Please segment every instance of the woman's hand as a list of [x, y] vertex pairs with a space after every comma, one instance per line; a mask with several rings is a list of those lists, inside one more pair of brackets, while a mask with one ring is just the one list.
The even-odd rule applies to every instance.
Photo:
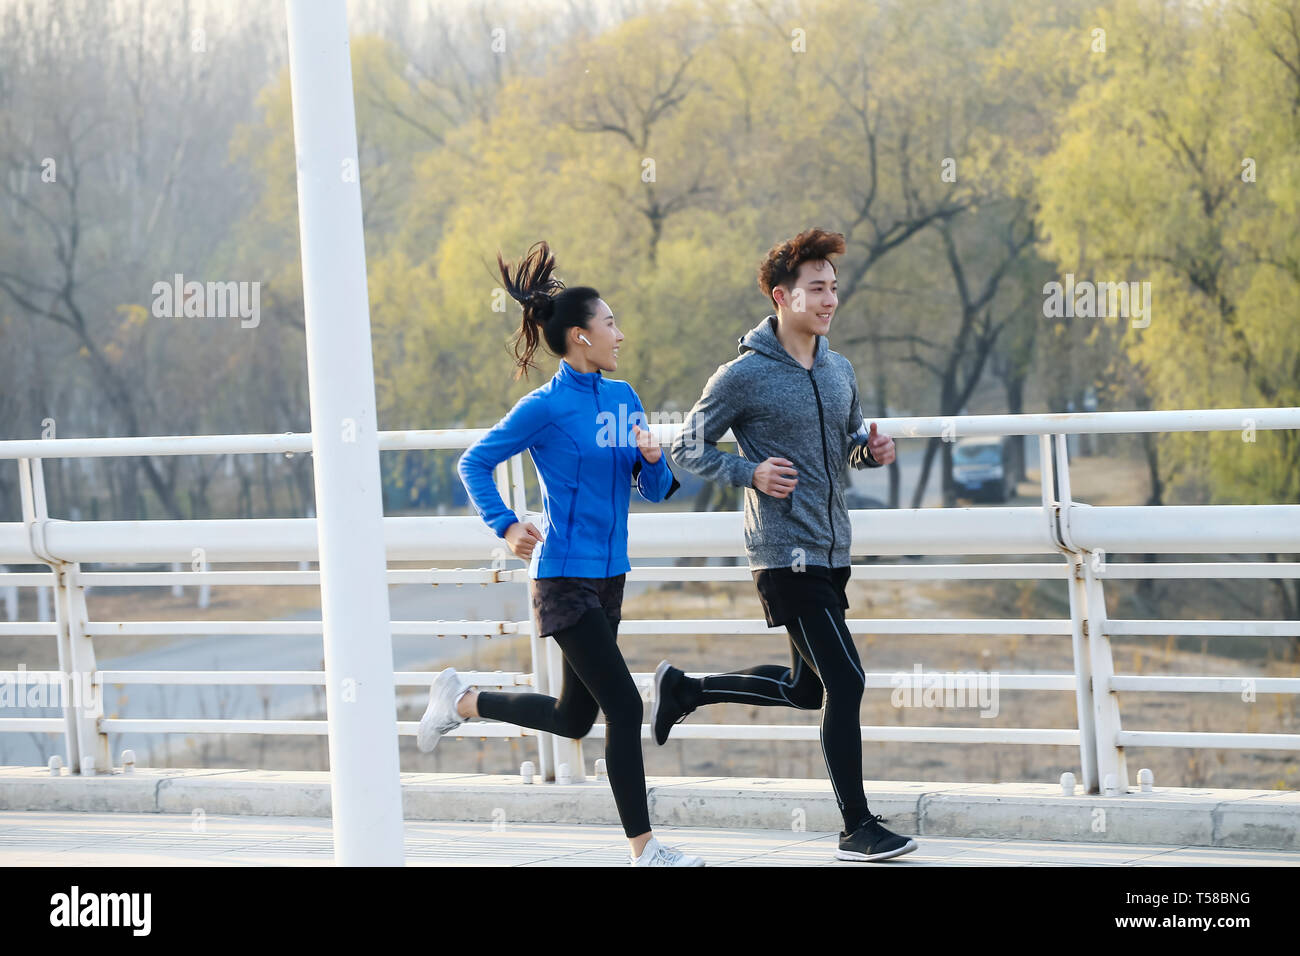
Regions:
[[662, 455], [662, 449], [650, 431], [641, 429], [638, 425], [633, 425], [635, 434], [636, 444], [643, 458], [650, 464], [658, 463]]
[[516, 522], [507, 528], [504, 537], [511, 551], [520, 559], [529, 560], [536, 545], [544, 540], [536, 527], [530, 522]]

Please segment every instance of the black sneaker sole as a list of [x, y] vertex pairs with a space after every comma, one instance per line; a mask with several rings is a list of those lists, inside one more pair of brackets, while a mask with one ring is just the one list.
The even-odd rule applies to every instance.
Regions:
[[667, 734], [662, 741], [658, 739], [657, 729], [660, 706], [663, 699], [662, 682], [671, 666], [668, 661], [664, 660], [658, 666], [655, 672], [654, 683], [654, 702], [652, 707], [651, 728], [656, 744], [660, 746], [666, 744]]
[[917, 849], [917, 843], [913, 840], [909, 839], [905, 845], [896, 849], [876, 854], [867, 854], [840, 849], [836, 849], [835, 858], [839, 860], [858, 862], [877, 862], [889, 859], [909, 853]]

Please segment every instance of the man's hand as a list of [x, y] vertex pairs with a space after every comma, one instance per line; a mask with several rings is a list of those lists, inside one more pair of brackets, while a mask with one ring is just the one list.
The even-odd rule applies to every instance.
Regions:
[[755, 468], [752, 484], [754, 488], [774, 498], [785, 498], [793, 491], [797, 483], [797, 473], [791, 461], [783, 458], [770, 457]]
[[871, 421], [866, 444], [874, 460], [883, 466], [891, 464], [896, 459], [896, 451], [894, 441], [891, 437], [878, 433], [876, 423]]
[[650, 464], [658, 463], [662, 455], [662, 450], [650, 431], [641, 429], [638, 425], [633, 424], [636, 444], [643, 458]]
[[517, 522], [507, 528], [504, 537], [511, 551], [520, 559], [529, 560], [536, 545], [544, 539], [536, 527], [530, 522], [525, 523]]

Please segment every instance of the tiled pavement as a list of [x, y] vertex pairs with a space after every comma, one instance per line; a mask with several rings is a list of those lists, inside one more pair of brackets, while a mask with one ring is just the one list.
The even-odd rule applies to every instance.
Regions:
[[[0, 812], [0, 866], [123, 866], [332, 865], [331, 821], [319, 817], [189, 816], [180, 814], [5, 811]], [[626, 863], [626, 843], [618, 826], [509, 823], [498, 829], [484, 822], [406, 822], [406, 864], [432, 866], [606, 866]], [[918, 851], [881, 865], [900, 867], [947, 865], [970, 866], [1300, 866], [1300, 852], [1248, 849], [1124, 845], [921, 837]], [[709, 865], [750, 866], [833, 866], [855, 868], [856, 864], [834, 861], [835, 835], [826, 833], [689, 827], [658, 829], [661, 840], [703, 856]]]

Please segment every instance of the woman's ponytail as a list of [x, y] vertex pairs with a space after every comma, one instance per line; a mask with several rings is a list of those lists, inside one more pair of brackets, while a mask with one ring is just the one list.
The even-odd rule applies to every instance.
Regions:
[[517, 367], [515, 379], [525, 375], [534, 364], [532, 358], [546, 329], [547, 323], [553, 315], [555, 305], [549, 292], [564, 288], [559, 280], [552, 277], [555, 260], [545, 240], [532, 245], [525, 257], [515, 269], [513, 274], [499, 252], [496, 257], [506, 292], [523, 306], [523, 314], [520, 326], [514, 336], [512, 344]]
[[513, 273], [498, 251], [497, 258], [499, 270], [507, 293], [522, 305], [523, 313], [521, 322], [512, 339], [512, 347], [517, 367], [514, 379], [526, 376], [530, 368], [535, 367], [533, 356], [543, 340], [550, 351], [561, 357], [565, 350], [564, 335], [568, 328], [575, 325], [584, 327], [593, 312], [589, 303], [599, 298], [599, 292], [589, 287], [580, 287], [566, 290], [563, 282], [553, 275], [556, 261], [545, 240], [532, 245]]

